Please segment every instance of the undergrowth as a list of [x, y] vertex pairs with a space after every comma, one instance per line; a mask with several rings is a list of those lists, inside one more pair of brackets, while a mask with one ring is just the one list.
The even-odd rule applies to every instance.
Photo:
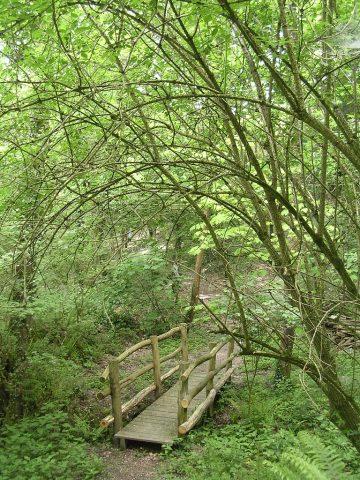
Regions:
[[84, 439], [79, 438], [78, 428], [71, 423], [67, 414], [54, 408], [49, 412], [49, 406], [36, 417], [27, 417], [12, 425], [8, 425], [2, 429], [0, 443], [0, 480], [90, 480], [96, 477], [101, 470], [101, 464], [99, 460], [88, 452], [88, 447]]
[[[309, 384], [307, 393], [299, 384], [287, 382], [275, 386], [267, 379], [260, 376], [249, 386], [230, 386], [226, 387], [217, 405], [215, 420], [205, 421], [203, 425], [178, 442], [178, 448], [167, 449], [164, 454], [166, 458], [164, 476], [165, 480], [185, 479], [190, 480], [336, 480], [360, 478], [360, 460], [356, 451], [347, 440], [329, 420], [322, 399]], [[224, 410], [227, 424], [224, 425]], [[215, 426], [217, 422], [222, 422], [221, 426]]]

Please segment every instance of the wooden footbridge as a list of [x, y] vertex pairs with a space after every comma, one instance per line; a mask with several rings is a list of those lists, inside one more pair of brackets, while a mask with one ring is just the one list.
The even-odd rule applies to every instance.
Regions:
[[[99, 422], [102, 427], [114, 426], [114, 440], [123, 450], [126, 445], [126, 440], [134, 440], [162, 444], [171, 444], [176, 437], [184, 435], [192, 429], [207, 411], [212, 414], [214, 400], [218, 392], [230, 378], [234, 369], [232, 363], [235, 356], [234, 349], [234, 342], [232, 338], [216, 343], [210, 344], [208, 353], [199, 356], [190, 362], [189, 357], [187, 337], [187, 324], [182, 324], [158, 336], [153, 336], [134, 345], [113, 360], [101, 375], [101, 379], [109, 384], [97, 395], [100, 399], [111, 395], [112, 413]], [[120, 380], [121, 365], [124, 360], [137, 351], [151, 345], [152, 355], [152, 362]], [[139, 377], [150, 371], [153, 371], [153, 380], [151, 384], [139, 392], [126, 403], [122, 403], [123, 389], [134, 382]], [[160, 357], [159, 342], [179, 334], [180, 346], [170, 354]], [[125, 426], [123, 417], [151, 395], [154, 401], [138, 415]], [[175, 374], [178, 375], [177, 383], [165, 391], [164, 382]], [[170, 360], [177, 361], [175, 365], [164, 373], [161, 372], [162, 366]], [[217, 354], [225, 348], [228, 348], [224, 359], [217, 361]]]

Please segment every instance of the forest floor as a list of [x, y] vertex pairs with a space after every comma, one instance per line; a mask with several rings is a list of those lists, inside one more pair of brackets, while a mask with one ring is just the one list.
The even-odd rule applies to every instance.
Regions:
[[162, 460], [159, 447], [150, 448], [152, 446], [143, 447], [133, 444], [127, 450], [123, 451], [110, 446], [96, 452], [105, 464], [105, 470], [98, 480], [158, 480], [161, 468]]

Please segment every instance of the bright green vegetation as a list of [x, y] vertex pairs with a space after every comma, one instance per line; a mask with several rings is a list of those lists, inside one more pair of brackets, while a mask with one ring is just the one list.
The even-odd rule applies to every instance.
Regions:
[[340, 480], [360, 478], [360, 460], [356, 451], [344, 437], [338, 435], [337, 429], [332, 425], [324, 411], [324, 400], [316, 397], [316, 390], [309, 385], [306, 394], [300, 384], [295, 382], [283, 381], [274, 388], [268, 375], [263, 378], [259, 377], [250, 389], [244, 385], [240, 387], [230, 386], [223, 393], [218, 404], [215, 424], [210, 420], [179, 443], [180, 447], [174, 450], [168, 449], [165, 453], [165, 472], [163, 478], [167, 480], [183, 479], [188, 480], [239, 480], [243, 479], [256, 480], [304, 480]]
[[[14, 476], [15, 467], [31, 479], [40, 460], [45, 475], [70, 479], [97, 477], [97, 467], [89, 452], [111, 439], [111, 431], [100, 432], [98, 420], [109, 413], [109, 402], [96, 400], [100, 373], [112, 357], [138, 341], [185, 321], [190, 323], [190, 350], [203, 352], [219, 333], [231, 328], [248, 375], [225, 394], [219, 408], [230, 413], [231, 421], [220, 429], [208, 424], [184, 441], [172, 456], [179, 457], [179, 471], [190, 478], [229, 475], [255, 476], [257, 467], [276, 477], [291, 480], [302, 475], [320, 479], [359, 474], [356, 456], [360, 450], [359, 316], [360, 304], [360, 244], [359, 37], [359, 8], [355, 0], [0, 0], [0, 425], [5, 443], [1, 453], [0, 476]], [[148, 351], [123, 367], [121, 377], [149, 362]], [[169, 354], [177, 345], [171, 340], [161, 345], [161, 354]], [[151, 373], [138, 379], [134, 387], [138, 391], [151, 380]], [[205, 462], [191, 448], [201, 441]]]

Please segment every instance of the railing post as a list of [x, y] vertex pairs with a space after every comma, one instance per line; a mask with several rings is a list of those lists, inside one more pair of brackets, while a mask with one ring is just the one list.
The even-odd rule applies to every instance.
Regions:
[[[229, 357], [233, 354], [234, 348], [234, 339], [232, 336], [228, 344], [227, 358], [231, 358]], [[226, 371], [230, 369], [232, 367], [233, 361], [229, 362], [226, 368]], [[231, 377], [230, 376], [229, 381], [231, 381]]]
[[[110, 386], [112, 407], [112, 411], [114, 419], [114, 434], [118, 433], [122, 429], [123, 425], [122, 415], [121, 392], [120, 382], [119, 375], [119, 362], [115, 360], [110, 362], [109, 367], [109, 372]], [[120, 441], [115, 440], [119, 446], [123, 451], [126, 447], [125, 439], [120, 439]]]
[[187, 362], [188, 360], [188, 344], [187, 331], [188, 325], [185, 323], [181, 323], [183, 324], [180, 324], [181, 341], [181, 345], [182, 351], [181, 349], [182, 360], [183, 362]]
[[[216, 367], [216, 354], [209, 359], [208, 369], [208, 373], [210, 373], [214, 371]], [[206, 388], [206, 396], [208, 396], [213, 387], [214, 383], [214, 378], [211, 378], [208, 382]], [[209, 345], [209, 350], [211, 351], [217, 345], [216, 342], [211, 342]], [[213, 414], [213, 405], [212, 403], [209, 407], [209, 413], [211, 417]]]
[[152, 350], [153, 361], [154, 383], [156, 388], [155, 393], [156, 398], [158, 398], [161, 394], [161, 382], [160, 363], [160, 359], [158, 341], [158, 337], [155, 335], [150, 337]]
[[178, 405], [178, 426], [187, 421], [187, 408], [182, 407], [182, 400], [187, 396], [188, 392], [188, 378], [184, 379], [182, 379], [182, 375], [189, 366], [190, 363], [187, 360], [186, 362], [182, 361], [180, 363], [180, 378], [179, 382]]

